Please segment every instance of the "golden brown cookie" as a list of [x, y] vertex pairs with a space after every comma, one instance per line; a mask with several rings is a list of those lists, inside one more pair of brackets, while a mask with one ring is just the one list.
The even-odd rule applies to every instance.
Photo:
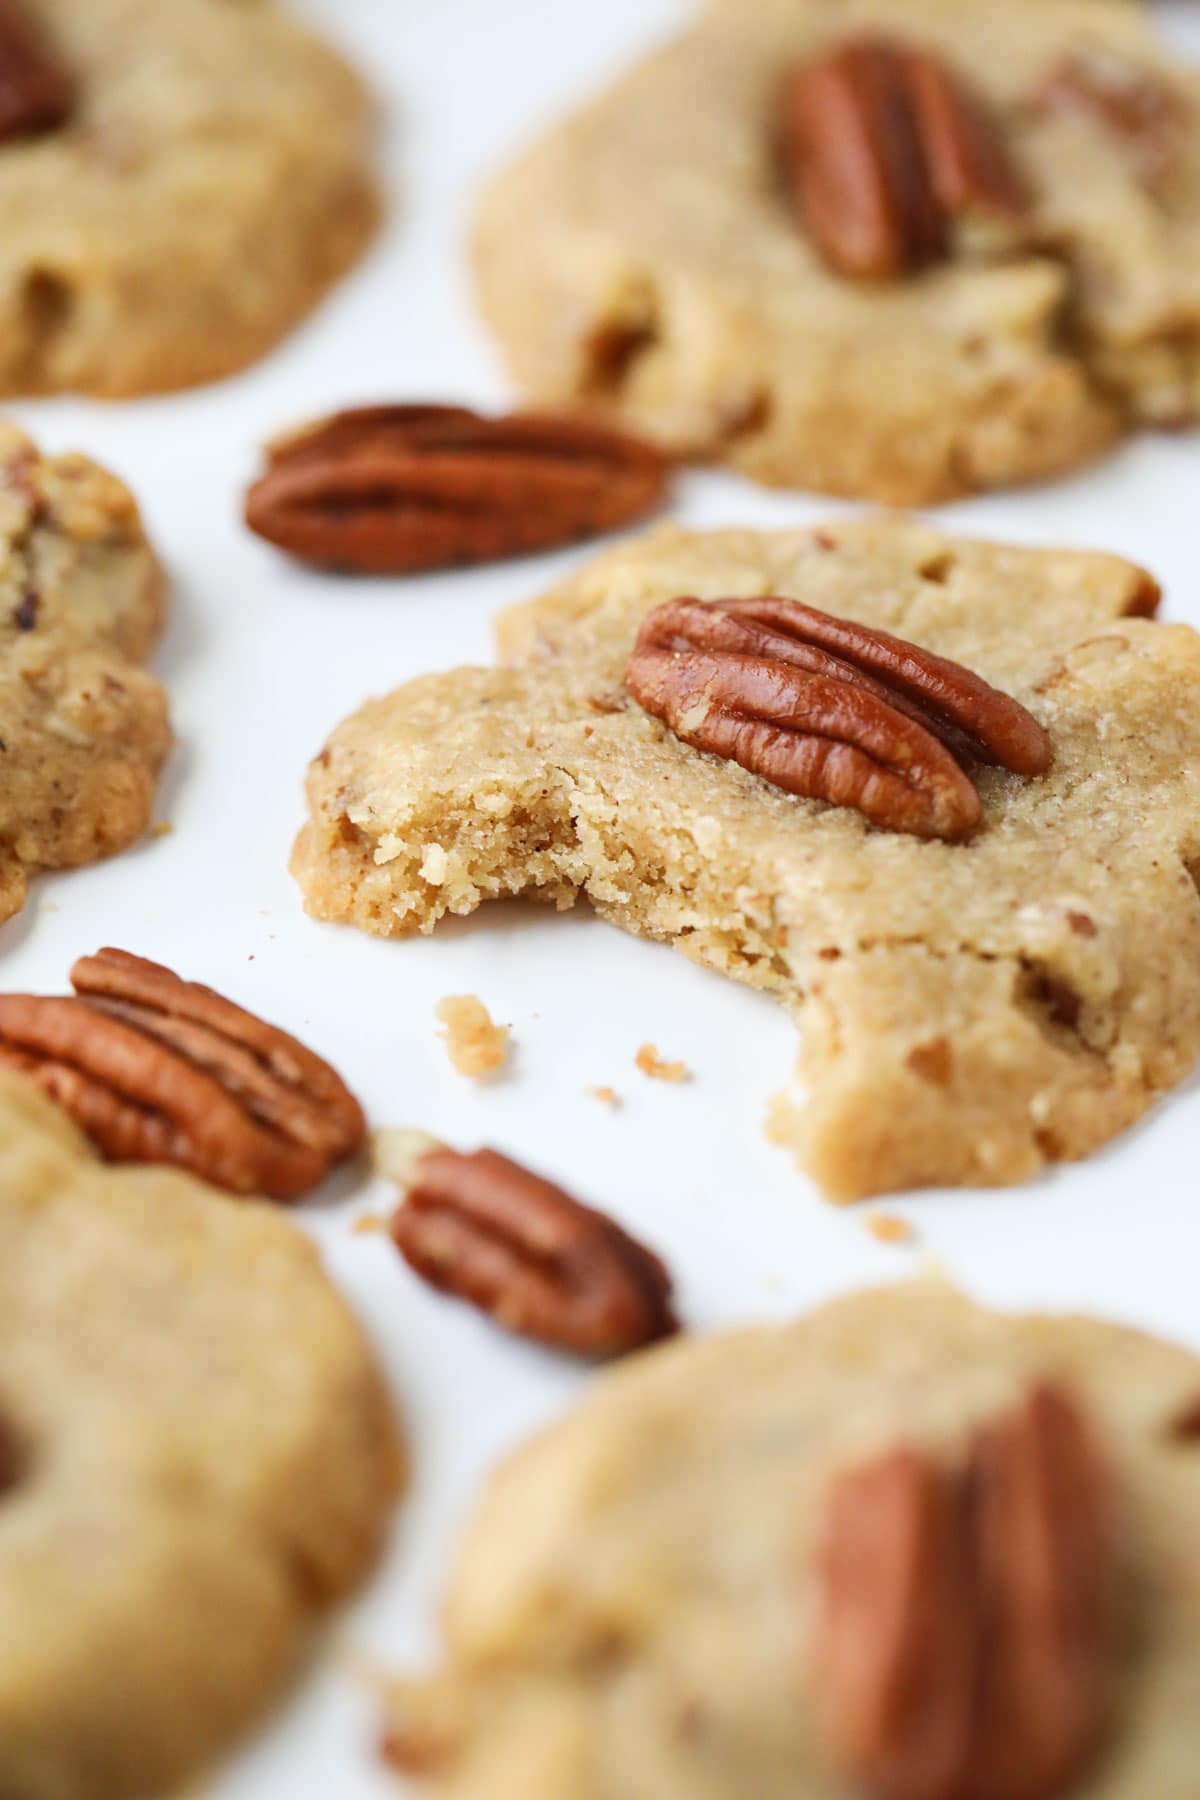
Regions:
[[[479, 213], [475, 250], [481, 302], [521, 387], [542, 402], [610, 415], [685, 455], [725, 459], [759, 480], [912, 505], [1075, 468], [1138, 423], [1187, 423], [1200, 408], [1200, 83], [1169, 60], [1143, 11], [1118, 0], [823, 0], [764, 0], [716, 9], [525, 153], [490, 186]], [[905, 43], [935, 55], [981, 101], [1028, 197], [1027, 213], [998, 234], [955, 212], [942, 259], [886, 280], [853, 280], [829, 267], [794, 212], [782, 158], [787, 74], [848, 39]], [[833, 213], [844, 231], [872, 181], [847, 153], [833, 183]], [[827, 109], [832, 158], [846, 138], [848, 97]], [[951, 155], [952, 186], [980, 163], [974, 152]], [[891, 168], [890, 180], [902, 191], [913, 170]]]
[[334, 53], [273, 5], [197, 0], [30, 0], [31, 11], [75, 81], [74, 109], [58, 128], [0, 141], [0, 392], [75, 391], [114, 397], [183, 386], [227, 375], [259, 357], [299, 321], [363, 250], [378, 217], [378, 201], [368, 166], [369, 105], [360, 81]]
[[[1151, 621], [1158, 590], [1143, 572], [1112, 556], [1020, 549], [948, 538], [916, 523], [883, 520], [780, 533], [660, 531], [615, 549], [542, 600], [506, 615], [499, 632], [509, 666], [427, 676], [365, 706], [340, 726], [310, 768], [308, 820], [293, 860], [310, 912], [389, 936], [430, 929], [447, 913], [467, 914], [488, 897], [522, 893], [568, 908], [582, 894], [611, 921], [780, 997], [798, 1016], [806, 1105], [778, 1107], [773, 1128], [830, 1196], [845, 1198], [925, 1184], [997, 1184], [1021, 1180], [1051, 1160], [1080, 1158], [1137, 1118], [1196, 1064], [1200, 1039], [1200, 635]], [[628, 656], [645, 614], [679, 594], [706, 597], [783, 595], [890, 632], [964, 664], [1024, 704], [1049, 735], [1053, 767], [1037, 779], [978, 769], [983, 824], [966, 842], [944, 843], [874, 828], [856, 811], [794, 796], [723, 758], [691, 747], [634, 703], [623, 682]]]
[[43, 456], [17, 428], [0, 422], [0, 921], [21, 909], [28, 875], [40, 868], [76, 866], [113, 853], [133, 843], [149, 822], [156, 780], [171, 743], [165, 696], [159, 683], [139, 667], [157, 638], [162, 621], [164, 581], [160, 563], [147, 541], [135, 502], [123, 483], [80, 455]]
[[380, 1545], [397, 1483], [398, 1455], [390, 1405], [367, 1344], [306, 1239], [265, 1206], [237, 1204], [181, 1173], [102, 1169], [68, 1120], [28, 1084], [0, 1077], [0, 1305], [0, 1790], [10, 1800], [131, 1800], [165, 1791], [227, 1747], [282, 1689], [321, 1618], [369, 1570]]
[[[1200, 1441], [1179, 1427], [1200, 1396], [1200, 1363], [1193, 1355], [1127, 1329], [1083, 1317], [1001, 1317], [929, 1282], [846, 1298], [794, 1324], [684, 1341], [630, 1361], [596, 1383], [575, 1413], [511, 1459], [492, 1481], [466, 1538], [449, 1595], [445, 1673], [396, 1692], [390, 1738], [396, 1759], [448, 1800], [817, 1800], [1040, 1795], [1051, 1800], [1193, 1800], [1200, 1722], [1186, 1703], [1200, 1668]], [[961, 1497], [964, 1475], [973, 1495], [964, 1518], [944, 1503]], [[959, 1566], [960, 1533], [981, 1553]], [[947, 1742], [965, 1708], [966, 1740]]]

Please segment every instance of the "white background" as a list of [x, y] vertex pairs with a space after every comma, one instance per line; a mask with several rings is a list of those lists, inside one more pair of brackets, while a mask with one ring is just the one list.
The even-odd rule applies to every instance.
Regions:
[[[292, 1029], [342, 1068], [376, 1125], [418, 1123], [466, 1149], [486, 1141], [529, 1162], [618, 1215], [670, 1257], [687, 1322], [699, 1328], [789, 1314], [845, 1287], [901, 1276], [933, 1257], [974, 1293], [1005, 1305], [1079, 1306], [1159, 1328], [1199, 1347], [1196, 1207], [1200, 1083], [1194, 1080], [1126, 1138], [1088, 1163], [1005, 1193], [920, 1195], [893, 1207], [917, 1223], [916, 1248], [883, 1247], [868, 1236], [863, 1213], [827, 1206], [760, 1133], [766, 1100], [790, 1074], [795, 1035], [777, 1007], [590, 917], [503, 906], [415, 942], [385, 943], [307, 920], [286, 868], [306, 762], [338, 719], [365, 697], [429, 669], [488, 656], [491, 614], [551, 584], [591, 553], [586, 548], [473, 573], [361, 584], [297, 571], [239, 526], [239, 498], [261, 440], [284, 425], [356, 400], [455, 399], [488, 405], [507, 398], [498, 363], [474, 315], [463, 245], [474, 192], [508, 150], [687, 14], [683, 0], [311, 0], [303, 7], [371, 73], [382, 96], [390, 223], [369, 260], [277, 355], [236, 380], [181, 397], [112, 407], [52, 402], [11, 409], [51, 447], [87, 449], [131, 482], [174, 577], [171, 627], [154, 665], [169, 687], [179, 743], [157, 810], [175, 829], [106, 866], [36, 881], [26, 910], [0, 932], [8, 986], [58, 992], [76, 955], [110, 942], [162, 960]], [[334, 1632], [310, 1677], [260, 1740], [202, 1788], [209, 1800], [368, 1800], [397, 1791], [373, 1755], [377, 1710], [362, 1665], [412, 1666], [436, 1644], [436, 1602], [460, 1522], [494, 1458], [573, 1399], [588, 1377], [564, 1361], [509, 1341], [468, 1311], [423, 1291], [380, 1235], [352, 1235], [355, 1214], [385, 1208], [389, 1195], [346, 1179], [300, 1212], [369, 1325], [408, 1417], [416, 1472], [388, 1566]], [[1166, 616], [1200, 622], [1200, 444], [1144, 439], [1085, 477], [1034, 492], [978, 500], [941, 513], [957, 527], [1030, 543], [1102, 546], [1143, 561], [1166, 582]], [[515, 1034], [511, 1072], [484, 1089], [455, 1076], [433, 1028], [437, 998], [476, 990]], [[793, 525], [837, 511], [830, 503], [758, 491], [731, 475], [694, 473], [679, 480], [676, 514], [691, 524]], [[647, 1081], [632, 1065], [646, 1039], [696, 1072], [686, 1088]], [[1200, 56], [1200, 21], [1181, 4], [1163, 19]], [[625, 1100], [614, 1115], [583, 1091], [611, 1083]]]

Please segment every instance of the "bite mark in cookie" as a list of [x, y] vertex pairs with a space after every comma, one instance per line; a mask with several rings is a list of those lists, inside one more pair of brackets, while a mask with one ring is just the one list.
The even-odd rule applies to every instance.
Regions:
[[[603, 916], [777, 996], [797, 1013], [807, 1105], [777, 1109], [773, 1128], [829, 1193], [842, 1199], [909, 1186], [1016, 1182], [1050, 1161], [1082, 1156], [1117, 1133], [1188, 1073], [1200, 1053], [1200, 906], [1196, 774], [1200, 761], [1200, 636], [1151, 621], [1158, 591], [1146, 573], [1110, 556], [1022, 550], [954, 540], [914, 523], [882, 521], [779, 534], [662, 532], [614, 550], [547, 598], [506, 615], [499, 630], [510, 666], [425, 677], [363, 708], [336, 731], [309, 771], [310, 817], [293, 859], [311, 911], [388, 936], [423, 930], [490, 897], [521, 893], [567, 908], [584, 895]], [[964, 665], [1015, 701], [1051, 742], [1055, 761], [1041, 777], [977, 767], [982, 824], [967, 844], [929, 841], [873, 827], [855, 811], [788, 794], [733, 762], [692, 747], [637, 705], [623, 683], [630, 652], [646, 617], [681, 593], [704, 600], [781, 595]]]

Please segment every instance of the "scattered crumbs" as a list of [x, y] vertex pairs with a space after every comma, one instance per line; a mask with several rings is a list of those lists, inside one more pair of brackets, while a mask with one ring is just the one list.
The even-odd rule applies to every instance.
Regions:
[[355, 1235], [365, 1235], [378, 1233], [386, 1230], [389, 1221], [385, 1215], [372, 1213], [365, 1213], [356, 1217], [351, 1223], [351, 1232]]
[[585, 1089], [585, 1094], [612, 1109], [620, 1108], [621, 1102], [620, 1097], [611, 1086], [604, 1085], [600, 1086], [590, 1086]]
[[148, 829], [147, 836], [156, 839], [166, 837], [174, 832], [174, 826], [170, 821], [161, 820], [153, 822]]
[[477, 995], [446, 996], [436, 1005], [436, 1015], [446, 1029], [441, 1034], [447, 1046], [451, 1061], [458, 1074], [476, 1078], [491, 1074], [503, 1065], [508, 1054], [510, 1028], [494, 1024], [486, 1007]]
[[644, 1043], [638, 1050], [635, 1057], [635, 1063], [639, 1070], [648, 1077], [671, 1083], [682, 1083], [691, 1080], [691, 1071], [683, 1061], [670, 1062], [661, 1058], [655, 1045], [651, 1043]]
[[915, 1229], [910, 1222], [901, 1216], [882, 1212], [874, 1212], [868, 1216], [866, 1223], [869, 1231], [879, 1242], [897, 1245], [907, 1245], [914, 1242], [916, 1235]]
[[247, 959], [249, 961], [255, 960], [255, 953], [249, 953]]

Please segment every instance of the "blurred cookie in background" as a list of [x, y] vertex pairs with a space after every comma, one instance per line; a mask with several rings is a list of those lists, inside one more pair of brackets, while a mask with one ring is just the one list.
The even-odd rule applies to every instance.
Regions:
[[333, 51], [272, 5], [198, 0], [5, 0], [0, 7], [0, 58], [7, 73], [0, 111], [0, 391], [16, 395], [71, 391], [113, 398], [181, 387], [231, 374], [259, 357], [298, 322], [363, 251], [378, 220], [379, 202], [370, 169], [371, 104], [359, 78]]

